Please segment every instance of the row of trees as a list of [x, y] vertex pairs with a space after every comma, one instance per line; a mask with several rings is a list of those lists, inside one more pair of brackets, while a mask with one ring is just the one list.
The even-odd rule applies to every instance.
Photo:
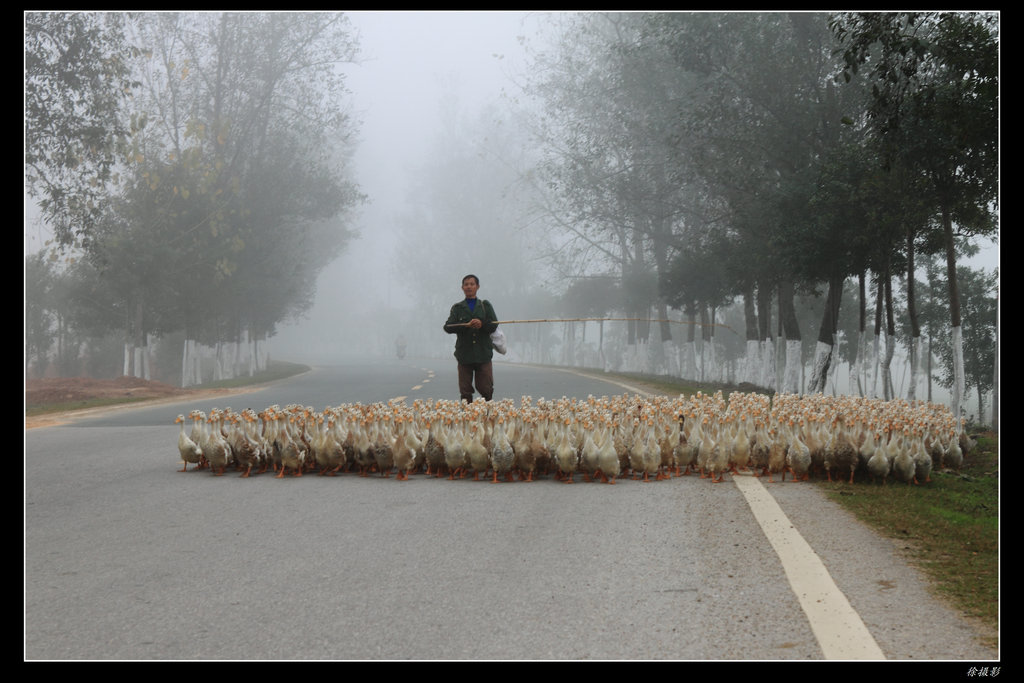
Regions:
[[[555, 14], [553, 43], [533, 52], [520, 97], [470, 116], [452, 104], [417, 189], [396, 221], [400, 234], [395, 272], [413, 287], [422, 319], [404, 321], [403, 329], [434, 332], [454, 289], [452, 277], [480, 271], [504, 318], [629, 317], [618, 354], [645, 362], [642, 369], [713, 378], [715, 355], [702, 360], [703, 348], [735, 354], [733, 329], [743, 337], [740, 380], [788, 391], [821, 391], [839, 361], [850, 362], [856, 391], [893, 397], [898, 385], [890, 374], [897, 340], [905, 343], [911, 363], [910, 397], [933, 376], [930, 359], [938, 357], [958, 408], [966, 387], [988, 390], [994, 376], [994, 276], [956, 265], [974, 237], [995, 234], [998, 124], [998, 23], [993, 15], [962, 13], [819, 14], [815, 13]], [[27, 358], [74, 357], [82, 343], [106, 344], [103, 329], [127, 338], [125, 372], [140, 372], [135, 354], [154, 336], [178, 340], [185, 384], [198, 380], [196, 345], [219, 346], [222, 371], [230, 373], [244, 349], [308, 307], [316, 273], [350, 238], [350, 214], [362, 198], [347, 173], [352, 131], [337, 63], [354, 59], [356, 46], [342, 14], [26, 15], [26, 175], [60, 241], [82, 258], [58, 266], [41, 255], [27, 261], [26, 327]], [[588, 332], [524, 326], [514, 333], [538, 350], [530, 359], [557, 361], [547, 350], [579, 344]], [[77, 104], [64, 110], [50, 106], [63, 93], [75, 93]]]
[[[620, 281], [622, 297], [613, 304], [631, 317], [665, 319], [670, 306], [710, 331], [717, 311], [734, 300], [743, 302], [747, 344], [746, 381], [775, 387], [776, 339], [785, 343], [781, 391], [822, 391], [834, 365], [844, 285], [852, 277], [858, 284], [857, 378], [869, 375], [868, 310], [875, 307], [875, 346], [885, 397], [893, 397], [890, 369], [896, 343], [893, 278], [903, 281], [911, 365], [910, 399], [920, 384], [920, 297], [916, 277], [921, 258], [940, 254], [945, 259], [947, 330], [930, 332], [931, 340], [950, 340], [954, 410], [958, 412], [965, 388], [961, 302], [957, 262], [964, 238], [995, 234], [998, 168], [998, 17], [983, 13], [698, 13], [563, 15], [558, 45], [535, 54], [528, 88], [545, 108], [536, 125], [542, 140], [541, 181], [553, 223], [564, 227], [580, 267], [572, 276], [603, 274]], [[826, 302], [816, 336], [816, 356], [805, 387], [799, 386], [803, 334], [793, 304], [800, 293], [822, 292]], [[630, 340], [646, 341], [652, 332], [642, 322], [629, 330]], [[670, 326], [663, 322], [657, 338], [667, 349], [671, 343]], [[971, 353], [989, 355], [985, 346]]]
[[256, 369], [265, 358], [259, 347], [281, 322], [297, 317], [311, 304], [317, 272], [341, 251], [352, 236], [352, 213], [363, 200], [348, 168], [355, 131], [340, 66], [356, 59], [358, 47], [345, 15], [334, 13], [141, 13], [29, 13], [25, 15], [26, 184], [56, 238], [52, 250], [26, 258], [26, 363], [42, 370], [53, 345], [66, 366], [88, 339], [94, 343], [115, 330], [124, 340], [124, 374], [146, 375], [150, 339], [177, 335], [183, 384], [201, 381], [201, 349], [216, 349], [215, 372], [223, 376]]

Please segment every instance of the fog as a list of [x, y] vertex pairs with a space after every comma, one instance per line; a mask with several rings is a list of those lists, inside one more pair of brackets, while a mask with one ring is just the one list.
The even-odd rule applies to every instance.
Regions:
[[[356, 226], [361, 235], [338, 261], [326, 269], [319, 279], [316, 303], [302, 321], [281, 328], [269, 345], [272, 356], [313, 363], [327, 363], [339, 353], [389, 348], [401, 324], [381, 319], [383, 310], [408, 313], [416, 296], [398, 274], [396, 217], [416, 201], [413, 188], [442, 127], [441, 109], [456, 104], [459, 114], [472, 117], [485, 105], [499, 103], [514, 87], [517, 70], [524, 67], [524, 51], [519, 37], [537, 23], [538, 17], [525, 12], [473, 11], [400, 12], [351, 12], [351, 22], [359, 34], [363, 60], [344, 69], [359, 127], [359, 142], [354, 161], [354, 174], [367, 198]], [[460, 282], [464, 274], [477, 271], [484, 285], [480, 295], [500, 301], [500, 283], [489, 280], [487, 265], [466, 263], [466, 272], [449, 272], [450, 289], [439, 293], [453, 303], [461, 297]], [[447, 311], [433, 311], [438, 336]], [[487, 226], [482, 224], [479, 237], [488, 240]], [[438, 244], [438, 249], [451, 249], [453, 245]]]
[[[366, 198], [343, 227], [357, 232], [334, 261], [321, 269], [307, 295], [313, 304], [280, 322], [263, 349], [274, 359], [326, 365], [352, 354], [392, 354], [397, 336], [407, 337], [410, 355], [451, 358], [452, 339], [440, 330], [450, 305], [461, 298], [460, 281], [467, 272], [480, 277], [480, 297], [491, 300], [501, 320], [571, 317], [555, 305], [568, 286], [611, 274], [625, 283], [628, 264], [635, 258], [640, 277], [627, 286], [640, 292], [668, 269], [655, 256], [702, 240], [701, 219], [673, 217], [671, 246], [656, 242], [655, 218], [642, 198], [628, 207], [596, 208], [611, 194], [623, 205], [634, 201], [633, 189], [570, 175], [576, 157], [560, 148], [574, 125], [595, 127], [583, 148], [622, 145], [607, 157], [636, 155], [660, 164], [666, 129], [676, 135], [677, 120], [656, 120], [650, 128], [631, 127], [630, 115], [657, 117], [676, 103], [665, 95], [665, 83], [638, 78], [624, 67], [625, 78], [603, 93], [607, 56], [583, 55], [582, 75], [568, 67], [563, 80], [546, 81], [537, 56], [561, 37], [567, 50], [586, 53], [589, 33], [559, 35], [561, 14], [493, 11], [346, 12], [358, 45], [358, 59], [336, 66], [345, 79], [344, 107], [353, 124], [354, 138], [345, 141], [348, 177]], [[577, 327], [554, 323], [506, 326], [512, 351], [505, 360], [580, 364], [617, 370], [664, 370], [679, 374], [687, 326], [673, 325], [674, 351], [635, 349], [633, 330], [589, 323]], [[691, 208], [686, 193], [704, 181], [643, 185], [650, 180], [628, 162], [625, 174], [645, 192], [683, 212]], [[565, 166], [544, 179], [564, 184], [550, 195], [563, 203], [539, 218], [540, 192], [531, 193], [541, 148]], [[36, 253], [50, 237], [33, 204], [25, 198], [25, 254]], [[973, 241], [980, 253], [960, 260], [960, 264], [992, 271], [999, 263], [998, 241], [979, 237]], [[546, 115], [556, 122], [543, 146], [530, 138], [532, 117]], [[821, 313], [799, 323], [805, 354], [814, 346]], [[584, 106], [558, 102], [588, 91], [597, 88], [593, 122]], [[526, 83], [556, 91], [541, 109], [520, 86]], [[718, 308], [743, 338], [742, 298], [730, 309]], [[902, 394], [906, 360], [900, 347], [893, 369]], [[595, 245], [577, 224], [589, 220], [599, 225]], [[834, 387], [848, 392], [848, 365], [841, 366]], [[603, 315], [624, 315], [621, 293]], [[798, 123], [780, 116], [779, 127], [805, 134]], [[689, 81], [677, 73], [672, 87], [687, 89]], [[643, 254], [630, 253], [629, 239], [637, 239]], [[699, 121], [699, 107], [679, 109]], [[857, 303], [846, 298], [841, 312], [848, 313]], [[646, 60], [636, 68], [658, 74]], [[590, 27], [597, 36], [613, 24]], [[571, 124], [560, 128], [565, 108]], [[671, 309], [669, 317], [680, 321], [682, 313]], [[728, 348], [733, 361], [744, 353]], [[651, 315], [653, 295], [643, 304]], [[594, 165], [608, 163], [596, 152]], [[746, 121], [734, 122], [741, 133]]]

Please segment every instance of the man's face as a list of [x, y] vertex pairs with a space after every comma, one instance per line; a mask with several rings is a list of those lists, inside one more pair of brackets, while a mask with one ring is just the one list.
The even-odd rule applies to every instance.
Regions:
[[466, 278], [462, 284], [462, 289], [466, 298], [469, 299], [475, 299], [479, 286], [475, 278]]

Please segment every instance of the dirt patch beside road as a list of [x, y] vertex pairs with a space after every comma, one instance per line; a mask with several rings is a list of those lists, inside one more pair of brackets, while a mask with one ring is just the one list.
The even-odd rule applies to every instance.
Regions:
[[[141, 400], [146, 402], [171, 401], [190, 397], [198, 399], [206, 397], [223, 396], [247, 392], [257, 387], [233, 389], [184, 389], [160, 382], [124, 376], [114, 379], [72, 378], [48, 378], [25, 381], [25, 406], [64, 404], [99, 399], [123, 399], [132, 402], [126, 405], [135, 405]], [[62, 424], [74, 417], [86, 415], [102, 410], [108, 411], [119, 406], [107, 405], [100, 407], [51, 413], [30, 417], [26, 416], [25, 429]]]

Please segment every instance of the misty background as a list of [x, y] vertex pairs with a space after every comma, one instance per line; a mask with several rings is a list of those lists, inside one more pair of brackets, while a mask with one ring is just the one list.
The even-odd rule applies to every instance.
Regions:
[[[441, 141], [440, 132], [489, 109], [500, 112], [525, 67], [523, 36], [545, 18], [526, 12], [479, 12], [457, 11], [413, 12], [351, 12], [352, 25], [358, 31], [362, 54], [361, 63], [344, 67], [360, 127], [359, 144], [353, 161], [362, 189], [369, 198], [357, 221], [358, 240], [318, 278], [318, 299], [305, 319], [281, 329], [270, 345], [272, 355], [309, 363], [329, 363], [340, 352], [391, 353], [398, 333], [420, 343], [412, 354], [438, 353], [438, 344], [423, 349], [425, 337], [409, 328], [417, 300], [417, 286], [405, 275], [399, 255], [402, 215], [408, 215], [411, 205], [424, 199], [417, 189]], [[478, 274], [483, 283], [480, 296], [491, 299], [503, 318], [501, 269], [466, 258], [457, 269], [440, 273], [450, 284], [435, 295], [450, 305], [461, 297], [461, 277], [470, 272]], [[439, 329], [449, 313], [446, 307], [432, 312], [437, 324], [427, 331], [446, 349], [452, 339]], [[476, 235], [484, 242], [491, 240], [495, 226], [483, 222]], [[447, 235], [437, 235], [437, 251], [458, 250], [457, 245], [446, 244]], [[479, 132], [467, 128], [463, 141], [471, 145]], [[428, 266], [437, 255], [426, 253], [420, 256]]]
[[[409, 355], [450, 359], [453, 339], [440, 330], [450, 305], [460, 298], [461, 276], [474, 272], [481, 280], [480, 296], [491, 300], [501, 320], [572, 316], [560, 301], [572, 286], [588, 287], [609, 270], [593, 256], [570, 255], [574, 243], [545, 207], [536, 169], [545, 161], [536, 130], [551, 113], [539, 97], [547, 75], [539, 55], [553, 55], [560, 45], [577, 39], [573, 31], [587, 23], [575, 14], [520, 12], [347, 12], [359, 56], [336, 67], [347, 91], [343, 106], [353, 125], [347, 175], [366, 199], [352, 210], [347, 228], [356, 234], [316, 276], [311, 305], [280, 322], [262, 350], [272, 358], [325, 365], [348, 354], [394, 355], [394, 340], [401, 334], [409, 341]], [[575, 364], [612, 370], [683, 371], [663, 359], [653, 364], [630, 357], [624, 324], [548, 324], [507, 325], [511, 354], [498, 360]], [[996, 232], [974, 234], [969, 244], [978, 251], [963, 255], [958, 265], [993, 272], [1000, 262]], [[40, 218], [35, 201], [25, 194], [25, 256], [47, 249], [52, 234]], [[744, 335], [741, 300], [720, 312], [721, 321]], [[894, 367], [898, 395], [906, 395], [906, 353], [899, 348]], [[810, 314], [802, 329], [805, 354], [812, 354], [818, 321]], [[835, 373], [831, 391], [854, 392], [847, 369]], [[735, 364], [721, 378], [740, 381]], [[676, 343], [685, 338], [685, 327], [673, 326]], [[847, 297], [843, 304], [850, 311], [857, 304]], [[683, 314], [673, 308], [670, 317], [681, 321]], [[936, 401], [948, 395], [936, 386]]]

